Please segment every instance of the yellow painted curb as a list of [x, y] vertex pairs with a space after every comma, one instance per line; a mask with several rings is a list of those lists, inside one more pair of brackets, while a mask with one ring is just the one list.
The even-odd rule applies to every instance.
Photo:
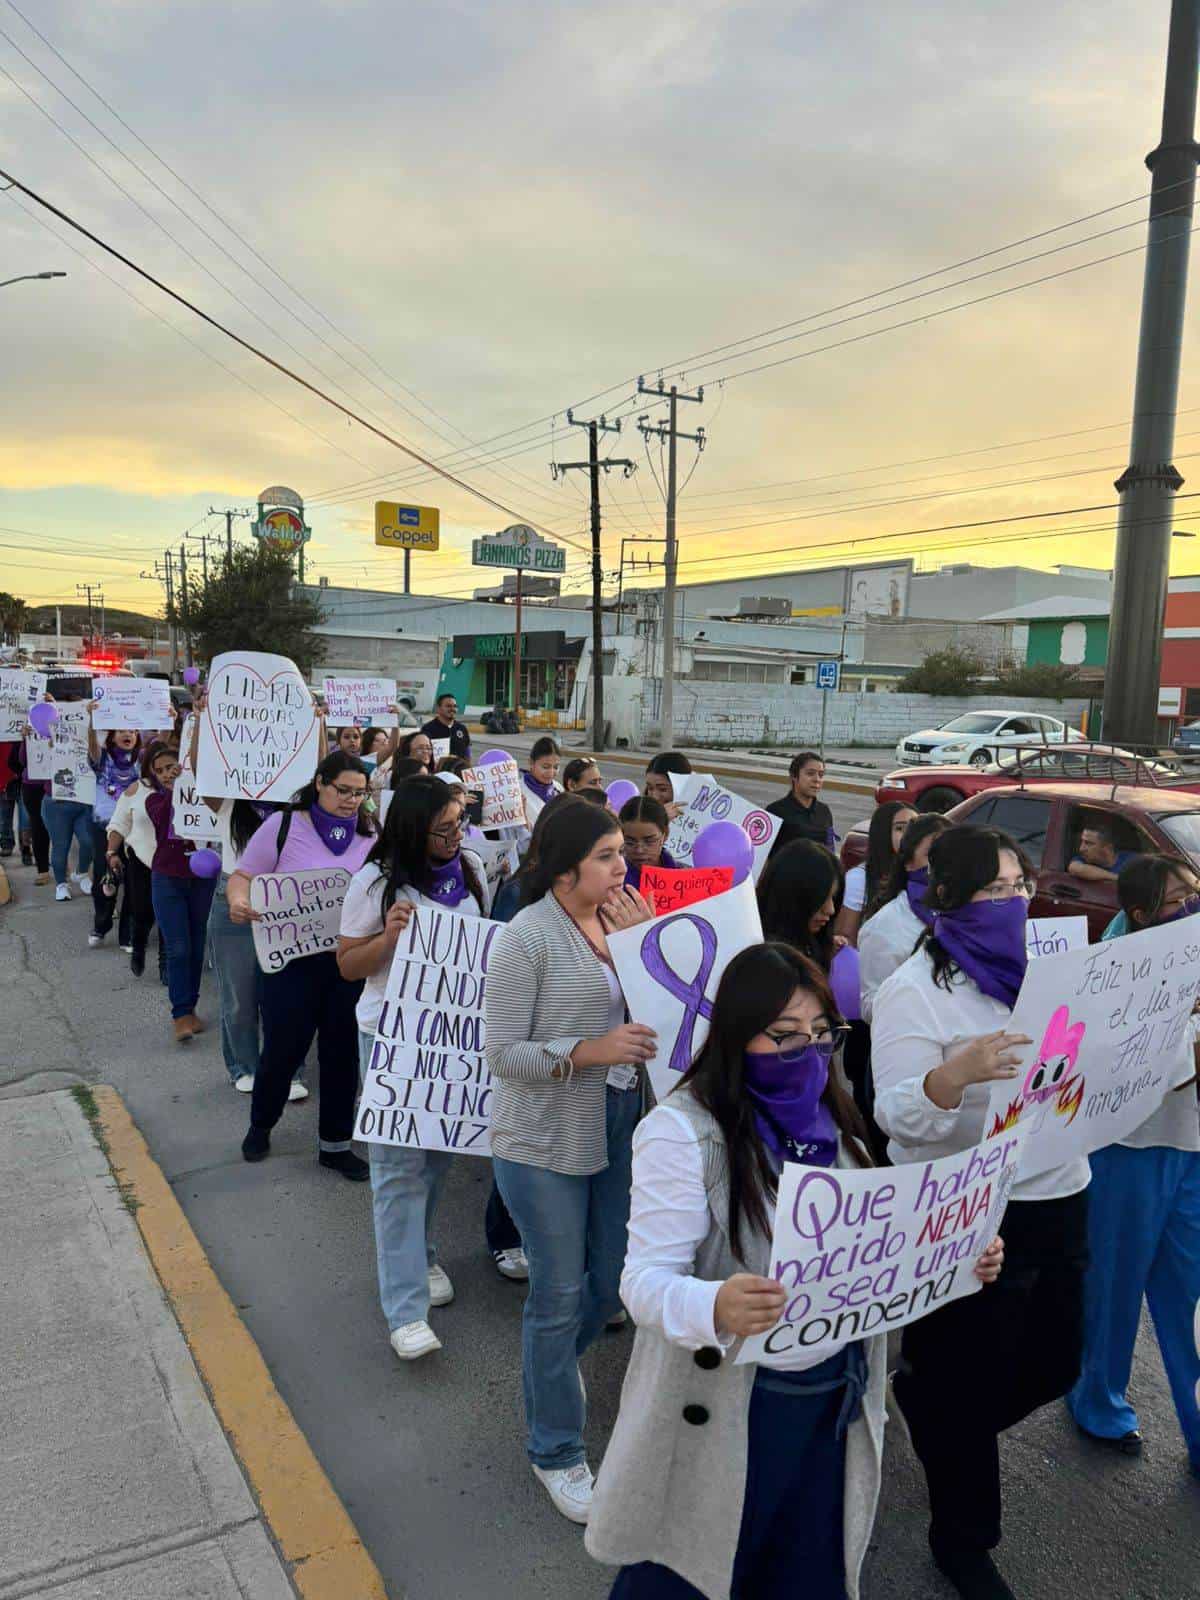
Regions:
[[342, 1503], [276, 1387], [256, 1345], [215, 1274], [180, 1205], [118, 1093], [109, 1086], [94, 1090], [113, 1174], [135, 1203], [135, 1217], [151, 1261], [170, 1301], [213, 1402], [283, 1556], [292, 1567], [292, 1579], [303, 1600], [388, 1600], [386, 1587]]

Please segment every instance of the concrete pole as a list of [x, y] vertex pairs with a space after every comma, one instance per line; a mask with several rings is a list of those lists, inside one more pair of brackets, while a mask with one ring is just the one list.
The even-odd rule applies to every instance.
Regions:
[[1105, 682], [1104, 737], [1122, 745], [1153, 745], [1155, 739], [1174, 499], [1184, 480], [1172, 462], [1197, 161], [1200, 150], [1194, 139], [1198, 73], [1200, 69], [1200, 0], [1172, 0], [1161, 142], [1145, 160], [1153, 176], [1129, 466], [1115, 485], [1120, 496], [1113, 605]]
[[600, 469], [598, 453], [598, 425], [593, 421], [588, 424], [592, 577], [592, 674], [593, 750], [600, 754], [605, 748], [605, 726], [603, 680], [602, 571], [600, 485]]
[[667, 475], [665, 575], [663, 609], [661, 732], [659, 744], [663, 751], [673, 748], [674, 708], [674, 677], [675, 673], [674, 640], [677, 557], [676, 524], [677, 478], [677, 388], [672, 384], [669, 394], [668, 470]]

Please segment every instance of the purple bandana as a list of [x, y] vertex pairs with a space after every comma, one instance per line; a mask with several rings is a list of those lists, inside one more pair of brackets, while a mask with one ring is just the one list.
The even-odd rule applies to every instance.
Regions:
[[120, 796], [138, 779], [140, 766], [139, 747], [129, 751], [118, 749], [104, 751], [99, 781], [110, 796]]
[[909, 907], [919, 920], [928, 928], [933, 926], [934, 914], [926, 903], [929, 881], [928, 868], [909, 871], [907, 875], [906, 893]]
[[833, 1166], [837, 1152], [837, 1128], [829, 1108], [820, 1100], [828, 1081], [829, 1051], [811, 1045], [794, 1058], [785, 1058], [777, 1053], [744, 1052], [744, 1083], [754, 1109], [755, 1122], [764, 1144], [780, 1161], [789, 1160], [820, 1166]]
[[[640, 891], [640, 884], [642, 868], [640, 864], [629, 863], [626, 868], [625, 885]], [[664, 848], [660, 856], [658, 867], [676, 870], [678, 865]]]
[[983, 993], [1010, 1007], [1015, 1004], [1026, 970], [1025, 928], [1028, 914], [1028, 902], [1020, 895], [1004, 901], [974, 901], [953, 912], [935, 914], [933, 934], [954, 962]]
[[534, 777], [531, 772], [522, 770], [521, 776], [525, 786], [544, 803], [548, 803], [558, 792], [553, 783], [543, 783]]
[[321, 841], [332, 854], [340, 856], [348, 849], [355, 836], [357, 825], [357, 819], [340, 817], [326, 811], [318, 804], [313, 804], [310, 808], [309, 813], [312, 823]]
[[466, 882], [460, 853], [440, 867], [429, 866], [423, 890], [426, 897], [450, 908], [458, 906], [470, 891]]

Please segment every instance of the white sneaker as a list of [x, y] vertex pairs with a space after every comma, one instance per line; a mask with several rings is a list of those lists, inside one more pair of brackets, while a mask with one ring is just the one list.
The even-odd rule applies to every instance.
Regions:
[[253, 1075], [243, 1073], [235, 1080], [233, 1085], [239, 1093], [251, 1093], [254, 1086], [254, 1079]]
[[[297, 1081], [293, 1081], [290, 1086], [288, 1094], [288, 1100], [294, 1102], [306, 1100], [309, 1096], [309, 1089], [301, 1082]], [[253, 1083], [252, 1077], [250, 1082]]]
[[128, 955], [132, 955], [134, 952], [134, 947], [131, 945], [126, 945], [122, 944], [120, 948], [122, 952]]
[[569, 1469], [542, 1469], [535, 1465], [532, 1470], [546, 1489], [556, 1509], [565, 1517], [577, 1523], [586, 1523], [589, 1517], [593, 1496], [594, 1481], [592, 1473], [585, 1461]]
[[86, 895], [91, 895], [93, 886], [91, 877], [88, 873], [81, 875], [76, 875], [76, 880], [81, 891]]
[[445, 1271], [438, 1264], [428, 1268], [428, 1282], [431, 1306], [438, 1307], [451, 1303], [455, 1297], [455, 1291], [452, 1283]]
[[497, 1269], [501, 1276], [514, 1281], [523, 1281], [529, 1279], [529, 1267], [527, 1258], [523, 1249], [519, 1247], [494, 1252], [494, 1258]]
[[88, 944], [89, 948], [94, 948], [98, 947], [102, 944], [104, 936], [93, 932], [88, 935]]
[[55, 895], [56, 901], [69, 901], [72, 897], [69, 885], [66, 883], [56, 884]]
[[421, 1320], [402, 1325], [390, 1334], [390, 1345], [399, 1359], [411, 1361], [443, 1348], [441, 1342], [427, 1322]]

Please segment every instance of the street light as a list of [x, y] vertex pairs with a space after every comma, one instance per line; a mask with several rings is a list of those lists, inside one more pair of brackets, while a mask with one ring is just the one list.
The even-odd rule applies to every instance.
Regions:
[[24, 281], [47, 280], [55, 278], [63, 278], [67, 276], [66, 271], [44, 271], [37, 273], [23, 275], [6, 280], [0, 281], [0, 287], [4, 287], [14, 283]]

